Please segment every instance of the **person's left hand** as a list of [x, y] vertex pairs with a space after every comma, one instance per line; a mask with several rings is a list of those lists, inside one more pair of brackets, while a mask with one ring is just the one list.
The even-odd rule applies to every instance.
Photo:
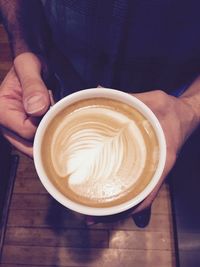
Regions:
[[132, 214], [139, 212], [147, 208], [151, 205], [157, 194], [160, 188], [166, 177], [172, 168], [176, 160], [179, 151], [187, 138], [190, 134], [192, 130], [192, 123], [193, 117], [192, 110], [188, 104], [183, 100], [167, 94], [162, 91], [157, 90], [145, 93], [132, 94], [146, 104], [154, 113], [158, 119], [163, 129], [165, 135], [167, 148], [167, 157], [165, 167], [161, 178], [159, 182], [156, 187], [149, 196], [134, 209], [133, 208]]

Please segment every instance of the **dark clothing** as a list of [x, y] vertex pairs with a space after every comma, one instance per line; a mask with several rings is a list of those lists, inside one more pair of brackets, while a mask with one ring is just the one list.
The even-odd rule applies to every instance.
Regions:
[[[63, 95], [69, 94], [70, 92], [85, 88], [95, 87], [99, 84], [106, 87], [114, 88], [129, 92], [140, 92], [158, 89], [171, 93], [175, 90], [187, 87], [188, 85], [200, 71], [200, 4], [199, 0], [192, 0], [188, 1], [180, 0], [43, 0], [46, 16], [51, 29], [53, 38], [57, 47], [61, 54], [53, 59], [55, 70], [65, 89]], [[62, 68], [58, 65], [62, 62]]]

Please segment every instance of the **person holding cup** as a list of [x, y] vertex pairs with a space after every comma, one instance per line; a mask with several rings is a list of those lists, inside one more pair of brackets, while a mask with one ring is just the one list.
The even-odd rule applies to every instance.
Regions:
[[[180, 15], [178, 2], [172, 5], [167, 2], [141, 3], [134, 1], [81, 1], [16, 1], [12, 2], [0, 0], [1, 12], [5, 26], [9, 36], [13, 55], [13, 66], [1, 84], [0, 95], [0, 122], [2, 134], [17, 148], [26, 154], [32, 157], [32, 143], [40, 117], [44, 115], [50, 106], [50, 99], [48, 89], [56, 89], [56, 99], [61, 98], [75, 91], [100, 85], [104, 87], [115, 88], [132, 94], [145, 103], [156, 115], [164, 131], [167, 145], [167, 157], [164, 171], [156, 187], [150, 195], [134, 209], [134, 213], [140, 212], [150, 206], [164, 180], [176, 161], [177, 156], [183, 144], [199, 124], [200, 112], [200, 82], [198, 66], [198, 59], [200, 43], [197, 26], [199, 17], [197, 13], [199, 3], [191, 4], [189, 9], [183, 5]], [[187, 28], [182, 20], [183, 13], [192, 20]], [[49, 76], [54, 76], [56, 83], [53, 83], [53, 88], [48, 88], [49, 82]], [[172, 96], [178, 92], [179, 97]], [[161, 90], [152, 90], [157, 87]]]

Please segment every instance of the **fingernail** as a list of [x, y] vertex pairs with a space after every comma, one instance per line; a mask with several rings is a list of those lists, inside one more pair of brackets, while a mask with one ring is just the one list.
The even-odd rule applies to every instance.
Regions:
[[24, 104], [26, 112], [29, 113], [34, 113], [39, 111], [43, 109], [46, 105], [44, 97], [40, 95], [35, 95], [37, 96], [33, 96], [27, 99]]

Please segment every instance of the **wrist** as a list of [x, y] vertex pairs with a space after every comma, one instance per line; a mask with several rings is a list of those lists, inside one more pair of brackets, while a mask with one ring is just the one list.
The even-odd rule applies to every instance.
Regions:
[[184, 135], [185, 142], [187, 139], [197, 127], [199, 125], [200, 121], [200, 116], [198, 108], [197, 108], [195, 100], [192, 98], [184, 96], [182, 96], [178, 98], [179, 104], [180, 102], [179, 111], [179, 117], [181, 121], [182, 128]]

